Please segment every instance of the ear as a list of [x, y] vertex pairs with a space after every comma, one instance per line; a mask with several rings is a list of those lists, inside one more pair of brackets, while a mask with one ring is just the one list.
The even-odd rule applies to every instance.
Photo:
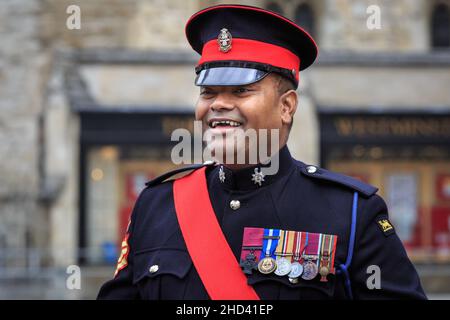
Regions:
[[281, 95], [280, 98], [280, 106], [281, 120], [284, 126], [285, 125], [289, 125], [293, 122], [293, 117], [296, 111], [298, 102], [298, 96], [296, 91], [294, 90], [290, 90]]

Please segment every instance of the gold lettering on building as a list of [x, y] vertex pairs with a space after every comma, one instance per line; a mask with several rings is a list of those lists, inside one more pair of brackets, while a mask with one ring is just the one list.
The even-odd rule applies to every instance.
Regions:
[[354, 118], [344, 117], [339, 117], [334, 120], [334, 124], [336, 131], [339, 136], [349, 137], [353, 136], [358, 137], [371, 136], [390, 137], [388, 136], [407, 137], [450, 137], [450, 118], [434, 119], [423, 119], [410, 117], [401, 119], [385, 117], [374, 119], [358, 117]]

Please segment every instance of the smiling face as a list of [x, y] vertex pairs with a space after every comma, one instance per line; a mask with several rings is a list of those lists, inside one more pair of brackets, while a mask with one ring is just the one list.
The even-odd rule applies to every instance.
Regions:
[[[223, 139], [213, 139], [208, 147], [214, 150], [223, 149], [223, 154], [227, 156], [225, 145], [234, 134], [251, 129], [256, 130], [256, 134], [260, 133], [259, 129], [267, 129], [270, 137], [270, 130], [279, 130], [279, 143], [280, 149], [287, 141], [290, 126], [297, 104], [297, 94], [293, 89], [280, 93], [280, 75], [270, 74], [261, 80], [252, 84], [241, 86], [204, 86], [200, 88], [200, 94], [196, 108], [196, 119], [202, 121], [204, 130], [208, 130], [212, 136], [219, 136]], [[248, 152], [257, 150], [258, 143], [252, 143], [247, 140], [243, 145], [237, 147], [245, 152], [248, 166], [252, 164], [248, 162]], [[231, 167], [239, 167], [226, 162], [222, 161]], [[236, 153], [231, 159], [236, 163]]]

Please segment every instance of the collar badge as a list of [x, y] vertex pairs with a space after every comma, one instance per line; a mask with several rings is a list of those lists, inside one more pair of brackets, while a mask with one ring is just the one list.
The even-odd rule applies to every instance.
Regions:
[[254, 170], [254, 174], [252, 174], [252, 181], [254, 181], [254, 183], [259, 185], [260, 187], [262, 184], [263, 181], [264, 183], [264, 175], [261, 171], [261, 169], [260, 168], [258, 172], [258, 168], [255, 168]]
[[223, 166], [220, 166], [219, 173], [219, 179], [221, 183], [224, 183], [225, 179], [225, 174], [223, 168]]

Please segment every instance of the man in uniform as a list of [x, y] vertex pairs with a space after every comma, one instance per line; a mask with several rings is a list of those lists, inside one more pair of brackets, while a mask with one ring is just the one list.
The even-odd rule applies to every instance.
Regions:
[[[245, 130], [271, 129], [279, 131], [278, 170], [273, 174], [264, 174], [262, 170], [268, 164], [232, 163], [206, 163], [172, 171], [148, 183], [135, 204], [114, 278], [103, 285], [97, 296], [101, 299], [426, 299], [419, 278], [389, 220], [386, 204], [376, 193], [377, 188], [352, 178], [294, 160], [286, 145], [297, 104], [298, 73], [313, 63], [317, 55], [317, 47], [312, 38], [296, 24], [280, 15], [260, 8], [237, 5], [219, 5], [202, 10], [191, 17], [185, 29], [188, 41], [201, 58], [196, 69], [196, 84], [201, 89], [195, 117], [216, 134], [221, 135], [239, 128]], [[183, 178], [167, 181], [171, 176], [186, 170], [192, 171]]]

